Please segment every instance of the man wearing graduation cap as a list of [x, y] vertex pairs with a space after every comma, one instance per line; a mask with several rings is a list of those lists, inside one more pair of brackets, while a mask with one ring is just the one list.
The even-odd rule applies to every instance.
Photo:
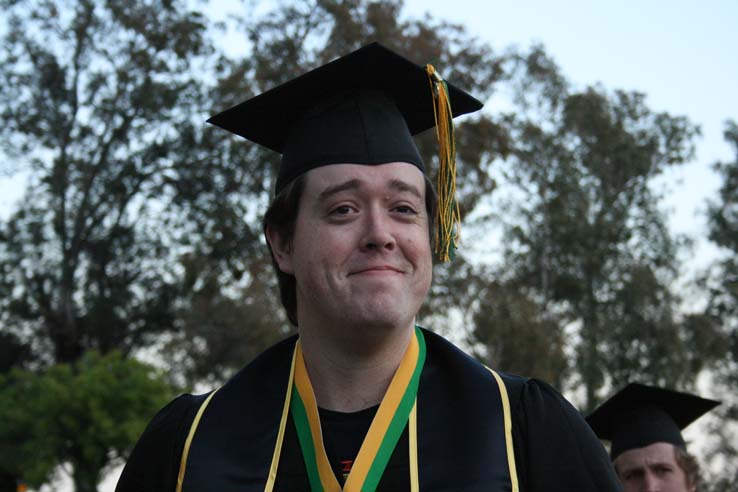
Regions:
[[[615, 491], [619, 486], [605, 451], [577, 411], [547, 384], [490, 370], [435, 334], [416, 325], [415, 317], [430, 288], [432, 269], [431, 237], [441, 258], [452, 257], [459, 212], [454, 200], [454, 158], [452, 117], [481, 109], [479, 101], [442, 80], [431, 66], [421, 67], [374, 43], [212, 117], [209, 122], [283, 154], [274, 198], [264, 218], [264, 229], [277, 272], [282, 303], [299, 333], [264, 352], [216, 391], [201, 396], [182, 395], [158, 413], [139, 440], [121, 476], [117, 491], [319, 492], [357, 491]], [[435, 127], [441, 148], [438, 202], [411, 135]]]
[[611, 441], [611, 456], [617, 473], [627, 492], [696, 492], [700, 483], [699, 466], [695, 458], [687, 452], [681, 430], [718, 404], [719, 402], [684, 393], [637, 383], [630, 383], [600, 406], [586, 419], [600, 438]]

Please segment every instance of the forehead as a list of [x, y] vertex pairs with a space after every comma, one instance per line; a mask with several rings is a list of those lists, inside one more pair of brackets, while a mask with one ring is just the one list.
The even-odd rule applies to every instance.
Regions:
[[632, 449], [624, 452], [617, 457], [615, 461], [619, 469], [624, 470], [652, 465], [658, 463], [664, 464], [665, 463], [676, 465], [674, 447], [671, 443], [658, 442], [645, 447]]
[[421, 171], [414, 165], [402, 162], [393, 162], [379, 165], [367, 165], [346, 163], [323, 166], [308, 171], [305, 175], [305, 187], [304, 196], [309, 199], [314, 200], [320, 199], [322, 194], [331, 189], [346, 189], [350, 191], [374, 191], [385, 192], [393, 190], [402, 191], [409, 189], [418, 193], [421, 199], [425, 197], [425, 179]]

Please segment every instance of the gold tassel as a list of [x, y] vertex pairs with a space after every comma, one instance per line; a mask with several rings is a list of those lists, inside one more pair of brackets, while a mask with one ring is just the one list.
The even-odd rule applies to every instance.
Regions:
[[439, 144], [439, 168], [437, 180], [438, 203], [437, 222], [435, 233], [435, 251], [440, 261], [447, 262], [453, 259], [460, 237], [460, 213], [458, 204], [455, 198], [456, 184], [456, 155], [452, 112], [446, 83], [435, 70], [432, 65], [426, 64], [426, 71], [429, 77], [433, 100], [437, 137]]

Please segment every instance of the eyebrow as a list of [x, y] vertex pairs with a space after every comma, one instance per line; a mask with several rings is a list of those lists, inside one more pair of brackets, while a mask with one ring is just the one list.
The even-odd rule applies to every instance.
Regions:
[[345, 182], [336, 185], [330, 186], [322, 191], [318, 196], [318, 201], [323, 201], [331, 196], [344, 191], [350, 190], [354, 190], [360, 188], [360, 181], [356, 179], [352, 179]]
[[390, 180], [389, 187], [401, 192], [408, 192], [415, 196], [419, 199], [424, 199], [419, 189], [415, 186], [404, 181], [397, 179]]
[[[330, 186], [322, 191], [318, 196], [318, 201], [323, 201], [332, 196], [343, 191], [360, 189], [362, 185], [360, 180], [356, 179], [352, 179], [332, 186]], [[400, 192], [407, 192], [422, 200], [423, 197], [420, 191], [416, 186], [399, 179], [392, 179], [389, 183], [389, 188], [393, 189]]]

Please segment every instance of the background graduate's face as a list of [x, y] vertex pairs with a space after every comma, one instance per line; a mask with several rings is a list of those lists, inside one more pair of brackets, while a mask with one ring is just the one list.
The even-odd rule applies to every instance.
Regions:
[[307, 174], [291, 244], [275, 247], [275, 240], [270, 240], [280, 269], [295, 276], [297, 287], [298, 320], [301, 327], [311, 323], [338, 323], [365, 326], [410, 326], [430, 287], [432, 266], [429, 236], [429, 218], [426, 209], [424, 176], [416, 166], [398, 162], [372, 166], [352, 164], [328, 165], [311, 170]]
[[674, 446], [668, 443], [658, 442], [645, 447], [632, 449], [624, 452], [615, 459], [615, 466], [618, 475], [624, 487], [624, 492], [694, 492], [695, 488], [694, 484], [689, 484], [685, 472], [677, 462]]

